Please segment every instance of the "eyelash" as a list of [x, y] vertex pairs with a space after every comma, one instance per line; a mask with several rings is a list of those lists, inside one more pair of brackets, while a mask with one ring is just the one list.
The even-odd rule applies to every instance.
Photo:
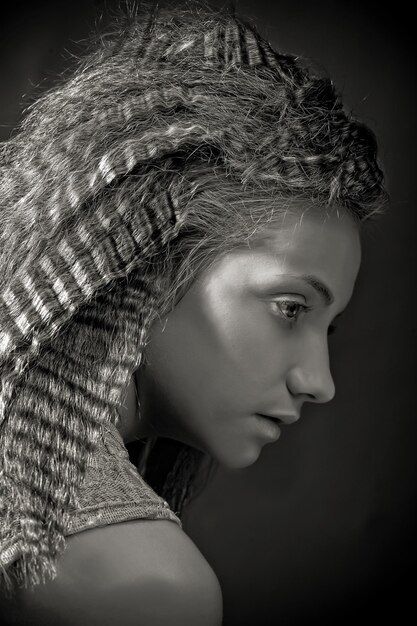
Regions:
[[[312, 309], [312, 307], [301, 303], [295, 300], [287, 299], [282, 299], [273, 301], [278, 307], [281, 315], [289, 324], [292, 329], [297, 321], [300, 314], [307, 312]], [[295, 318], [289, 319], [281, 309], [279, 304], [293, 305], [297, 305], [301, 310], [296, 314]], [[334, 333], [337, 327], [331, 324], [328, 329], [328, 336]]]

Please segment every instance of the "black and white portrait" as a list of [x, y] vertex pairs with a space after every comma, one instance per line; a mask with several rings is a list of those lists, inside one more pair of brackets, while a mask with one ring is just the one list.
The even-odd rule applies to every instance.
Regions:
[[404, 6], [376, 7], [370, 3], [263, 1], [73, 1], [7, 5], [1, 23], [0, 173], [0, 618], [5, 625], [110, 626], [337, 626], [379, 621], [403, 625], [412, 606], [416, 477], [414, 384], [415, 320], [415, 212], [412, 200], [415, 129], [411, 11]]

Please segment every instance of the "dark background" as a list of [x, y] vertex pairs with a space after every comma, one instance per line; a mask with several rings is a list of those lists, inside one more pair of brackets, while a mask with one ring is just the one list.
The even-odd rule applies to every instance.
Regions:
[[[354, 623], [384, 617], [398, 625], [415, 619], [414, 601], [416, 552], [413, 539], [416, 519], [415, 312], [416, 225], [414, 204], [415, 84], [412, 38], [415, 22], [406, 3], [392, 3], [385, 9], [375, 3], [245, 0], [236, 2], [238, 12], [253, 17], [260, 29], [276, 48], [315, 59], [328, 70], [350, 108], [377, 133], [392, 202], [387, 215], [364, 230], [362, 268], [353, 299], [330, 345], [332, 366], [337, 392], [335, 399], [325, 406], [305, 405], [302, 418], [273, 445], [266, 446], [256, 464], [243, 470], [218, 470], [208, 489], [187, 509], [183, 526], [215, 569], [224, 591], [224, 626], [323, 624]], [[71, 55], [82, 51], [82, 43], [103, 11], [117, 3], [74, 0], [67, 2], [35, 2], [2, 9], [1, 21], [0, 94], [0, 138], [6, 139], [18, 121], [24, 104], [52, 83], [57, 74], [71, 65]]]

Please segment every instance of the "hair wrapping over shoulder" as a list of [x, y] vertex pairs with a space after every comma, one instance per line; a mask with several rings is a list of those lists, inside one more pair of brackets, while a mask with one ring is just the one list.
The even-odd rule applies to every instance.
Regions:
[[[94, 51], [79, 61], [73, 73], [30, 106], [18, 131], [1, 146], [0, 315], [0, 395], [1, 581], [4, 588], [38, 583], [56, 574], [56, 558], [63, 549], [68, 508], [75, 505], [89, 455], [93, 455], [103, 422], [116, 421], [120, 398], [143, 355], [150, 323], [167, 308], [167, 294], [176, 286], [184, 264], [195, 269], [207, 256], [245, 239], [255, 208], [241, 198], [293, 198], [342, 207], [360, 223], [380, 213], [384, 197], [383, 176], [376, 158], [376, 145], [373, 133], [346, 113], [330, 79], [314, 74], [300, 58], [275, 52], [251, 25], [226, 11], [187, 6], [175, 9], [133, 12], [126, 20], [115, 20], [112, 31], [98, 42]], [[184, 482], [192, 478], [189, 457], [176, 474]], [[172, 498], [179, 511], [185, 500]], [[171, 475], [169, 483], [175, 496], [175, 481]]]

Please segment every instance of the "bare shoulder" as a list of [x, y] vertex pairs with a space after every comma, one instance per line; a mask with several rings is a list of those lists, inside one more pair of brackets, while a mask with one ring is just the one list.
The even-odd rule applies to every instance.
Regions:
[[222, 595], [218, 580], [213, 570], [193, 542], [177, 524], [169, 520], [135, 520], [80, 532], [67, 538], [67, 548], [58, 560], [58, 574], [54, 580], [30, 590], [22, 591], [15, 601], [12, 624], [26, 624], [29, 614], [31, 624], [78, 626], [110, 625], [131, 626], [220, 626], [222, 622]]

